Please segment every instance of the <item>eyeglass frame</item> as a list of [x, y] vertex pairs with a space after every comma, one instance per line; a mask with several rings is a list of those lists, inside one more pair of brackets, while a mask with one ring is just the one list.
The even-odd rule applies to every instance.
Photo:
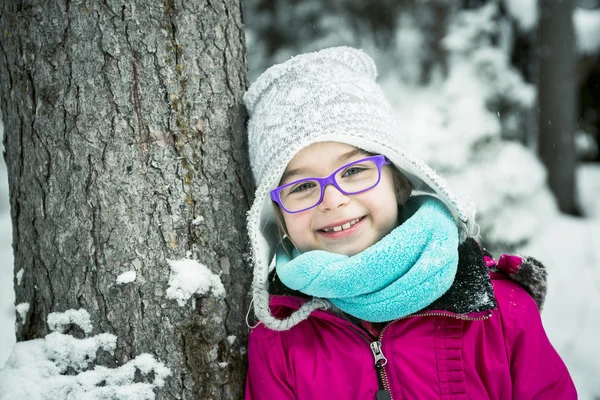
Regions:
[[[337, 169], [327, 177], [321, 178], [312, 177], [300, 179], [283, 185], [271, 190], [270, 195], [271, 199], [280, 206], [279, 207], [289, 214], [295, 214], [303, 212], [318, 206], [322, 203], [326, 187], [331, 184], [339, 191], [345, 195], [352, 195], [361, 193], [372, 189], [380, 183], [381, 177], [381, 171], [384, 165], [391, 164], [391, 161], [383, 155], [375, 155], [373, 156], [353, 161], [344, 165]], [[378, 169], [378, 179], [373, 185], [365, 189], [355, 192], [346, 192], [340, 187], [335, 179], [335, 175], [340, 171], [354, 164], [357, 164], [366, 161], [373, 161], [376, 165]], [[321, 190], [319, 200], [312, 206], [296, 211], [291, 211], [286, 208], [281, 200], [281, 191], [287, 187], [297, 184], [306, 181], [318, 181]]]

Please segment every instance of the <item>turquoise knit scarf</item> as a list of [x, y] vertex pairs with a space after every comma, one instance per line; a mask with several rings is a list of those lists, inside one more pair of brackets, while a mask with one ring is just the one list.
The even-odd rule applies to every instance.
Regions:
[[287, 241], [278, 249], [276, 259], [276, 270], [281, 282], [290, 288], [309, 295], [327, 299], [343, 311], [357, 318], [372, 322], [390, 321], [419, 311], [443, 295], [453, 283], [458, 263], [458, 231], [453, 217], [447, 207], [439, 199], [429, 196], [417, 196], [411, 198], [402, 209], [403, 223], [378, 242], [352, 257], [318, 250], [301, 253]]

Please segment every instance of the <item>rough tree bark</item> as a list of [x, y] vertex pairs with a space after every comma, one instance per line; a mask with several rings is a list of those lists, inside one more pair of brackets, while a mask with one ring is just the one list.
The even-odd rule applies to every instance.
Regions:
[[576, 158], [574, 138], [577, 120], [576, 91], [576, 52], [573, 19], [574, 0], [541, 0], [540, 5], [539, 42], [540, 63], [539, 68], [539, 85], [538, 94], [540, 135], [539, 140], [539, 154], [548, 171], [549, 185], [557, 199], [559, 207], [564, 213], [577, 214], [577, 208], [575, 198], [575, 174]]
[[[115, 357], [103, 356], [105, 366], [119, 365], [141, 353], [151, 353], [174, 372], [156, 396], [161, 399], [241, 399], [245, 374], [245, 340], [248, 332], [244, 321], [251, 272], [246, 267], [245, 216], [253, 191], [246, 152], [242, 95], [247, 85], [244, 34], [239, 0], [204, 1], [138, 0], [134, 2], [61, 0], [53, 1], [3, 1], [0, 11], [0, 85], [10, 190], [15, 271], [25, 270], [19, 285], [15, 277], [16, 303], [31, 303], [25, 321], [17, 317], [19, 342], [47, 335], [46, 316], [51, 312], [85, 308], [91, 313], [95, 333], [109, 332], [119, 337]], [[165, 297], [170, 271], [167, 260], [184, 258], [187, 254], [220, 275], [228, 295], [223, 301], [206, 294], [182, 306]], [[135, 269], [138, 278], [130, 284], [116, 285], [117, 275]], [[231, 335], [238, 337], [232, 344], [226, 338]]]

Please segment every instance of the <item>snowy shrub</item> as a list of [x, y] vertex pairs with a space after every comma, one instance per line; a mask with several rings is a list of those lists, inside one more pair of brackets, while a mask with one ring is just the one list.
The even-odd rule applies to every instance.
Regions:
[[448, 72], [427, 86], [409, 85], [399, 82], [395, 76], [387, 75], [382, 81], [382, 85], [394, 104], [399, 122], [399, 134], [408, 136], [411, 148], [421, 158], [447, 178], [456, 194], [474, 201], [478, 210], [478, 219], [484, 244], [495, 251], [526, 243], [557, 211], [554, 199], [546, 185], [546, 172], [539, 160], [522, 144], [526, 139], [528, 123], [535, 101], [535, 89], [524, 81], [518, 71], [511, 66], [507, 49], [506, 21], [501, 21], [497, 4], [491, 3], [483, 7], [458, 13], [449, 27], [443, 43], [448, 53]]

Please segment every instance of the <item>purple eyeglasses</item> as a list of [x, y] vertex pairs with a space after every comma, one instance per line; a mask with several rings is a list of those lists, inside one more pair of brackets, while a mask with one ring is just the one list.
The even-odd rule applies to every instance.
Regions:
[[325, 188], [330, 184], [337, 188], [340, 192], [346, 195], [357, 194], [369, 190], [378, 185], [381, 178], [381, 168], [391, 162], [383, 155], [376, 155], [351, 162], [341, 167], [325, 178], [305, 178], [277, 187], [271, 191], [271, 199], [275, 202], [286, 212], [292, 214], [299, 213], [315, 207], [321, 203], [324, 196]]

